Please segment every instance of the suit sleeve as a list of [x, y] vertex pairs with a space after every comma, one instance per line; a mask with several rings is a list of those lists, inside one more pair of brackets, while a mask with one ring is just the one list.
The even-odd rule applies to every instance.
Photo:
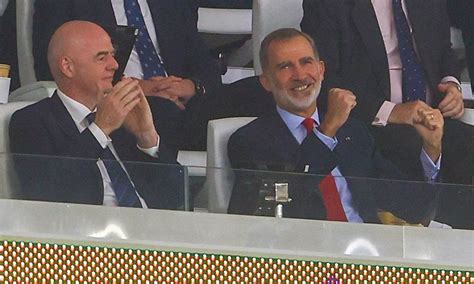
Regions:
[[[32, 200], [89, 204], [102, 204], [103, 194], [100, 174], [95, 164], [101, 147], [97, 142], [93, 142], [93, 135], [89, 132], [82, 135], [75, 141], [64, 147], [58, 153], [55, 148], [60, 141], [53, 141], [51, 134], [51, 130], [44, 126], [39, 119], [32, 119], [31, 112], [23, 114], [17, 112], [12, 117], [9, 130], [11, 151], [13, 155], [14, 168], [20, 182], [21, 190], [19, 197]], [[92, 141], [79, 147], [79, 141], [88, 141]], [[85, 157], [90, 159], [76, 159], [80, 157]], [[76, 158], [57, 157], [59, 156], [67, 156]]]
[[197, 26], [197, 17], [195, 8], [188, 4], [184, 3], [182, 12], [185, 13], [183, 17], [186, 22], [187, 30], [186, 39], [186, 56], [188, 64], [187, 65], [189, 77], [194, 77], [202, 81], [206, 89], [207, 94], [211, 95], [216, 94], [221, 84], [220, 70], [215, 59], [213, 59], [206, 45], [198, 33]]

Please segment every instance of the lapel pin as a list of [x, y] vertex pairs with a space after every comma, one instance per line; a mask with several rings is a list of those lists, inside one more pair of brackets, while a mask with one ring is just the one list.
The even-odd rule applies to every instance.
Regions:
[[346, 141], [350, 141], [351, 139], [351, 137], [347, 136], [349, 137], [345, 137], [344, 140]]

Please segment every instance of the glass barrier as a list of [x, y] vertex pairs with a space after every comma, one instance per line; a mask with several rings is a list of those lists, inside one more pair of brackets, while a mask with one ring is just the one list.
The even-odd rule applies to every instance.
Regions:
[[[1, 158], [4, 170], [0, 170], [4, 184], [0, 197], [41, 201], [162, 209], [181, 210], [286, 218], [398, 225], [420, 226], [434, 228], [474, 229], [474, 186], [354, 177], [333, 177], [277, 171], [263, 171], [210, 168], [200, 169], [193, 167], [152, 163], [123, 162], [119, 168], [127, 170], [125, 180], [131, 180], [135, 190], [130, 196], [114, 189], [117, 185], [112, 180], [105, 162], [101, 164], [96, 160], [30, 155], [10, 155], [2, 154]], [[197, 176], [189, 173], [202, 173]], [[126, 202], [136, 202], [131, 205]]]
[[32, 155], [16, 154], [12, 155], [2, 154], [0, 158], [3, 169], [0, 169], [0, 174], [4, 175], [2, 179], [4, 183], [0, 197], [30, 200], [98, 205], [153, 208], [158, 209], [183, 210], [189, 210], [189, 201], [187, 168], [177, 164], [175, 165], [135, 162], [99, 161], [92, 159], [85, 159]]
[[[103, 174], [96, 160], [20, 155], [0, 155], [1, 192], [0, 217], [0, 255], [3, 267], [0, 281], [35, 282], [52, 280], [102, 282], [117, 280], [171, 282], [209, 281], [214, 282], [264, 282], [277, 281], [326, 283], [389, 282], [395, 283], [434, 280], [458, 283], [472, 283], [474, 266], [472, 260], [474, 231], [456, 229], [473, 227], [473, 186], [468, 186], [347, 177], [342, 178], [273, 171], [256, 171], [207, 168], [198, 170], [177, 165], [126, 162], [122, 165], [146, 207], [166, 210], [141, 209], [105, 206], [120, 203], [116, 195], [104, 189]], [[336, 200], [327, 188], [334, 182], [339, 196]], [[207, 214], [177, 211], [183, 210], [231, 214]], [[330, 204], [342, 200], [338, 211]], [[378, 224], [403, 225], [399, 226], [383, 226]], [[348, 222], [342, 222], [337, 218], [346, 218]], [[6, 200], [11, 198], [28, 200]]]
[[398, 225], [420, 226], [432, 228], [445, 228], [474, 229], [474, 186], [413, 181], [377, 179], [354, 177], [333, 177], [337, 195], [331, 194], [327, 186], [328, 180], [327, 176], [271, 171], [236, 170], [213, 168], [207, 168], [204, 190], [207, 190], [208, 199], [207, 210], [212, 213], [227, 213], [260, 216], [279, 216], [289, 218], [295, 218], [325, 220], [340, 220], [358, 223], [368, 223]]

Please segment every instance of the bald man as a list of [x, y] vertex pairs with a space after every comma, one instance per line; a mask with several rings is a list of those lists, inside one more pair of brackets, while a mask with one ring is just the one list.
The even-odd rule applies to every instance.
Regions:
[[[30, 158], [22, 156], [15, 158], [15, 167], [19, 176], [25, 198], [36, 200], [81, 203], [114, 206], [166, 208], [175, 208], [179, 206], [179, 190], [173, 190], [175, 176], [162, 167], [129, 165], [124, 165], [126, 161], [154, 163], [158, 162], [176, 164], [169, 154], [155, 129], [150, 108], [137, 80], [125, 78], [113, 86], [112, 79], [118, 65], [114, 57], [114, 50], [109, 36], [103, 29], [94, 23], [83, 21], [72, 21], [62, 25], [53, 35], [48, 48], [48, 63], [58, 88], [51, 98], [47, 98], [14, 113], [10, 123], [10, 139], [12, 153], [43, 155], [87, 159]], [[168, 185], [164, 190], [163, 184]]]

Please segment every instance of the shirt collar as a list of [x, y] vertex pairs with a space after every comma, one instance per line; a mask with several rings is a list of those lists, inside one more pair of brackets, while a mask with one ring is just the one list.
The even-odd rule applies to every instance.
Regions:
[[88, 107], [87, 107], [79, 102], [69, 97], [61, 91], [62, 90], [57, 89], [57, 93], [60, 99], [66, 108], [68, 112], [71, 116], [79, 131], [82, 132], [86, 127], [87, 129], [88, 123], [86, 119], [85, 119], [87, 115], [91, 112]]
[[[290, 130], [292, 132], [302, 125], [302, 123], [305, 118], [294, 114], [287, 111], [283, 109], [276, 105], [276, 109], [282, 119], [287, 126]], [[316, 122], [318, 126], [320, 124], [318, 111], [317, 107], [314, 113], [311, 116]]]

